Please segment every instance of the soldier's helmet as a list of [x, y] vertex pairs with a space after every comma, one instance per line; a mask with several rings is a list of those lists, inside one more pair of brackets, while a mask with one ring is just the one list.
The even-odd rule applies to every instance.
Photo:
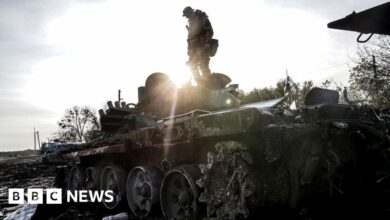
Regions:
[[188, 6], [184, 8], [183, 12], [183, 16], [186, 16], [193, 12], [193, 9], [189, 6]]

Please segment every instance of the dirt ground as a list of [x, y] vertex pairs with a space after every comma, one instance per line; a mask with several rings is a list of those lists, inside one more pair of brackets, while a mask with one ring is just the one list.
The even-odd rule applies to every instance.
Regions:
[[[56, 168], [59, 164], [53, 164], [41, 163], [41, 156], [29, 156], [17, 154], [14, 154], [10, 156], [6, 155], [7, 156], [0, 155], [0, 220], [5, 218], [13, 213], [19, 212], [23, 205], [12, 205], [8, 204], [8, 188], [21, 188], [25, 189], [32, 188], [53, 188], [55, 180]], [[88, 211], [81, 214], [79, 210], [72, 209], [75, 207], [61, 206], [50, 206], [50, 211], [43, 205], [33, 211], [36, 213], [39, 212], [42, 218], [42, 213], [53, 212], [62, 212], [60, 215], [65, 217], [59, 219], [101, 219], [108, 214], [92, 212]], [[127, 213], [112, 213], [109, 215], [113, 215], [117, 214], [122, 219], [127, 219]], [[35, 219], [40, 219], [40, 217], [35, 217]]]
[[54, 183], [55, 175], [55, 164], [42, 164], [40, 156], [25, 156], [23, 157], [7, 157], [0, 160], [0, 219], [3, 219], [7, 213], [7, 209], [12, 206], [8, 204], [8, 188], [21, 188], [25, 189], [30, 188], [45, 188], [52, 187]]

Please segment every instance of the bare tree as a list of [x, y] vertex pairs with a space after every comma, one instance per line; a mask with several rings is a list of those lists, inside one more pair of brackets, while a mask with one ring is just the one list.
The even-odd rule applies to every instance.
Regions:
[[56, 142], [66, 143], [67, 142], [77, 142], [77, 135], [75, 131], [71, 129], [59, 129], [58, 131], [53, 134], [53, 136], [52, 140], [54, 140]]
[[71, 108], [66, 110], [64, 115], [58, 123], [59, 127], [59, 131], [57, 132], [57, 136], [60, 140], [65, 141], [76, 141], [80, 142], [84, 141], [88, 141], [91, 131], [99, 128], [99, 123], [96, 116], [95, 110], [89, 107], [85, 106], [82, 107], [78, 106], [74, 106]]

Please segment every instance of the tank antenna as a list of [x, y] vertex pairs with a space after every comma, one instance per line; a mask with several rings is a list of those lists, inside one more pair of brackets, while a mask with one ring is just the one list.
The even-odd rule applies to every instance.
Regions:
[[121, 91], [119, 88], [118, 93], [118, 101], [120, 104], [121, 100], [123, 100], [121, 97]]

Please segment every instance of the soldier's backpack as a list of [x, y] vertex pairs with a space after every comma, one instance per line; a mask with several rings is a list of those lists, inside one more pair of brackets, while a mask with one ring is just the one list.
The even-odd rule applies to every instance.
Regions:
[[219, 43], [217, 39], [211, 39], [210, 48], [210, 57], [216, 56], [214, 55], [216, 54], [219, 44]]

